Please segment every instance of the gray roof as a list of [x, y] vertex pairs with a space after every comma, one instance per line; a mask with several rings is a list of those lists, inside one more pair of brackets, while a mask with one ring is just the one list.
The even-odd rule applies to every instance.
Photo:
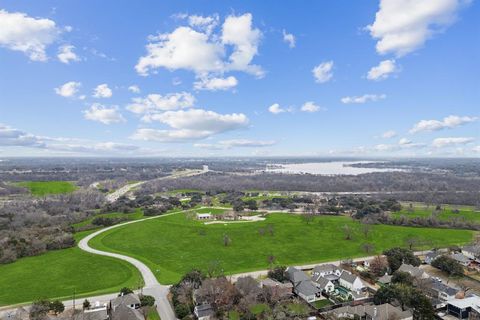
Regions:
[[468, 245], [463, 247], [462, 250], [469, 251], [467, 252], [471, 252], [475, 255], [480, 255], [480, 246], [478, 245], [472, 244], [474, 245]]
[[291, 288], [294, 286], [289, 282], [287, 283], [284, 283], [277, 281], [273, 279], [268, 278], [261, 281], [261, 283], [262, 286], [272, 287]]
[[304, 294], [302, 295], [309, 296], [319, 294], [321, 293], [321, 290], [316, 287], [310, 280], [306, 280], [298, 283], [295, 287], [296, 292], [299, 293]]
[[427, 258], [433, 259], [436, 258], [436, 257], [441, 255], [442, 254], [438, 251], [432, 251], [428, 252], [425, 256]]
[[115, 308], [112, 312], [112, 320], [144, 320], [144, 318], [142, 314], [141, 314], [139, 310], [129, 308], [128, 306], [124, 304], [120, 304], [119, 306]]
[[332, 264], [321, 264], [323, 265], [319, 265], [315, 266], [313, 270], [311, 271], [314, 273], [318, 273], [335, 272], [333, 271], [338, 270], [340, 269], [336, 266]]
[[457, 289], [442, 283], [438, 281], [432, 281], [432, 289], [433, 289], [438, 292], [442, 292], [448, 295], [449, 296], [454, 296], [460, 291]]
[[287, 270], [287, 275], [290, 281], [296, 284], [300, 282], [305, 280], [309, 280], [308, 276], [302, 271], [293, 267], [289, 267]]
[[322, 290], [326, 290], [325, 289], [329, 282], [330, 284], [330, 280], [327, 279], [323, 277], [319, 276], [314, 278], [316, 278], [314, 281], [312, 276], [312, 279], [315, 283], [316, 281], [317, 287], [318, 288]]
[[412, 277], [416, 278], [420, 278], [425, 272], [421, 269], [412, 265], [406, 264], [402, 264], [398, 270], [399, 271], [409, 273]]
[[368, 315], [368, 318], [373, 318], [376, 320], [386, 320], [394, 318], [400, 320], [413, 317], [411, 311], [402, 311], [401, 309], [390, 304], [384, 304], [380, 305], [367, 305], [351, 306], [347, 306], [335, 309], [331, 312], [338, 317], [344, 314], [357, 315], [362, 318]]
[[126, 295], [120, 296], [112, 300], [111, 301], [112, 308], [114, 309], [118, 306], [123, 304], [128, 305], [140, 304], [140, 300], [138, 296], [136, 294], [132, 293]]
[[470, 259], [463, 254], [461, 253], [454, 253], [456, 254], [451, 254], [450, 257], [455, 260], [463, 264], [463, 263], [468, 264], [470, 261]]
[[205, 304], [194, 307], [194, 311], [195, 315], [199, 318], [213, 315], [214, 313], [213, 309], [210, 304]]
[[96, 309], [86, 310], [82, 313], [78, 314], [75, 318], [79, 320], [105, 320], [109, 318], [108, 315], [107, 311], [105, 307], [101, 307]]
[[378, 279], [378, 283], [379, 282], [383, 284], [387, 284], [391, 283], [392, 276], [387, 274], [384, 275]]
[[340, 279], [341, 279], [349, 283], [353, 284], [357, 277], [357, 276], [346, 271], [345, 271], [341, 273]]

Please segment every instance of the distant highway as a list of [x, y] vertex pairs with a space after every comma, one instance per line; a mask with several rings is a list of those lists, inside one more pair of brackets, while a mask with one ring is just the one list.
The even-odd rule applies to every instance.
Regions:
[[207, 171], [201, 170], [194, 170], [186, 169], [188, 170], [177, 171], [172, 174], [168, 176], [158, 178], [151, 180], [142, 181], [131, 184], [126, 185], [107, 195], [106, 196], [106, 202], [112, 203], [136, 188], [148, 182], [160, 180], [164, 180], [175, 179], [184, 177], [193, 176], [205, 173]]

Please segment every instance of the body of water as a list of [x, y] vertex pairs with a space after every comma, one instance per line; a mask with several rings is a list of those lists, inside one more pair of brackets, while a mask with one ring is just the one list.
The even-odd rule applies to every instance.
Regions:
[[302, 163], [286, 164], [272, 164], [266, 168], [265, 172], [275, 173], [298, 174], [334, 175], [355, 175], [378, 172], [405, 171], [401, 169], [385, 168], [368, 168], [354, 167], [351, 165], [358, 164], [375, 163], [375, 161], [335, 161], [331, 162]]

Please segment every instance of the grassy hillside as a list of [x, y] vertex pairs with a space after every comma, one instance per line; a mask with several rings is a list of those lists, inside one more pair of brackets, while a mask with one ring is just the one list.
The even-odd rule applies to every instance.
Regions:
[[480, 212], [473, 207], [465, 206], [454, 207], [454, 206], [443, 205], [439, 211], [435, 210], [435, 206], [428, 206], [420, 204], [414, 204], [410, 209], [408, 205], [404, 205], [401, 211], [393, 213], [393, 216], [398, 218], [402, 216], [409, 218], [413, 218], [418, 217], [427, 218], [431, 216], [435, 216], [440, 220], [464, 219], [473, 222], [480, 223]]
[[[11, 264], [0, 265], [0, 305], [6, 305], [29, 302], [41, 298], [60, 298], [69, 299], [75, 289], [77, 297], [95, 295], [117, 291], [124, 286], [137, 287], [142, 280], [140, 275], [136, 269], [128, 263], [116, 259], [90, 254], [76, 247], [67, 249], [48, 252], [39, 256], [23, 258]], [[77, 235], [79, 239], [89, 233], [85, 232]]]
[[52, 194], [60, 194], [73, 192], [77, 187], [70, 182], [66, 181], [29, 181], [25, 182], [21, 182], [16, 185], [28, 188], [33, 195], [42, 196]]
[[[360, 224], [346, 217], [318, 217], [308, 224], [298, 216], [278, 213], [268, 216], [267, 220], [262, 222], [248, 223], [204, 225], [200, 222], [189, 219], [183, 214], [174, 215], [121, 227], [109, 231], [93, 239], [90, 244], [99, 249], [123, 253], [137, 258], [149, 265], [161, 283], [173, 283], [193, 267], [205, 270], [214, 263], [218, 263], [225, 273], [236, 273], [268, 268], [268, 255], [275, 255], [277, 264], [302, 264], [356, 257], [368, 255], [362, 250], [362, 243], [373, 243], [377, 253], [395, 246], [404, 246], [406, 238], [414, 236], [426, 243], [426, 247], [462, 244], [472, 240], [473, 231], [403, 227], [383, 225], [375, 225], [367, 238], [363, 235]], [[354, 230], [352, 240], [345, 240], [342, 228], [346, 224]], [[273, 236], [266, 232], [263, 236], [258, 230], [272, 224], [274, 231]], [[224, 246], [223, 239], [226, 234], [231, 240], [230, 246]]]

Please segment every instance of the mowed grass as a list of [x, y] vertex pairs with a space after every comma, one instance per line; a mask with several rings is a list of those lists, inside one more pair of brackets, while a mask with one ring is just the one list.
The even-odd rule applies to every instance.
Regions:
[[[432, 216], [436, 216], [440, 220], [446, 221], [454, 219], [464, 219], [473, 222], [480, 223], [480, 211], [476, 211], [474, 207], [462, 206], [458, 207], [448, 206], [442, 206], [441, 210], [435, 211], [435, 206], [417, 205], [419, 204], [413, 206], [413, 210], [409, 209], [408, 205], [403, 205], [401, 210], [397, 212], [392, 213], [393, 217], [399, 218], [402, 216], [409, 218], [417, 218], [415, 217], [427, 218]], [[459, 212], [455, 212], [456, 209]]]
[[[118, 291], [123, 287], [137, 288], [143, 281], [137, 269], [125, 262], [113, 258], [90, 254], [83, 251], [76, 247], [48, 252], [38, 256], [23, 258], [13, 263], [0, 265], [0, 305], [7, 305], [30, 302], [40, 298], [49, 298], [70, 299], [75, 289], [77, 297], [98, 295]], [[76, 239], [86, 236], [89, 232], [78, 233]]]
[[[273, 255], [276, 259], [276, 263], [282, 265], [292, 265], [305, 264], [371, 255], [362, 251], [362, 244], [369, 242], [375, 246], [374, 254], [395, 246], [405, 246], [405, 239], [414, 236], [418, 239], [428, 241], [425, 247], [443, 247], [454, 244], [459, 245], [470, 242], [473, 237], [473, 231], [375, 225], [367, 238], [363, 235], [361, 225], [347, 217], [333, 217], [329, 216], [317, 217], [308, 224], [297, 215], [277, 213], [269, 215], [265, 221], [252, 223], [218, 224], [206, 225], [193, 219], [189, 219], [185, 214], [178, 214], [124, 226], [108, 231], [91, 240], [90, 245], [98, 249], [126, 254], [143, 261], [150, 267], [161, 283], [167, 284], [177, 282], [183, 274], [194, 268], [206, 270], [215, 263], [227, 274], [231, 274], [269, 268], [268, 256]], [[342, 228], [348, 224], [353, 230], [353, 240], [345, 240]], [[265, 232], [261, 235], [259, 228], [267, 229], [268, 224], [273, 225], [274, 233]], [[231, 241], [230, 245], [224, 246], [224, 235], [228, 235]]]
[[42, 196], [52, 194], [61, 194], [68, 193], [72, 192], [78, 188], [72, 183], [67, 181], [28, 181], [26, 182], [21, 182], [16, 185], [24, 187], [30, 190], [31, 194], [38, 196]]

